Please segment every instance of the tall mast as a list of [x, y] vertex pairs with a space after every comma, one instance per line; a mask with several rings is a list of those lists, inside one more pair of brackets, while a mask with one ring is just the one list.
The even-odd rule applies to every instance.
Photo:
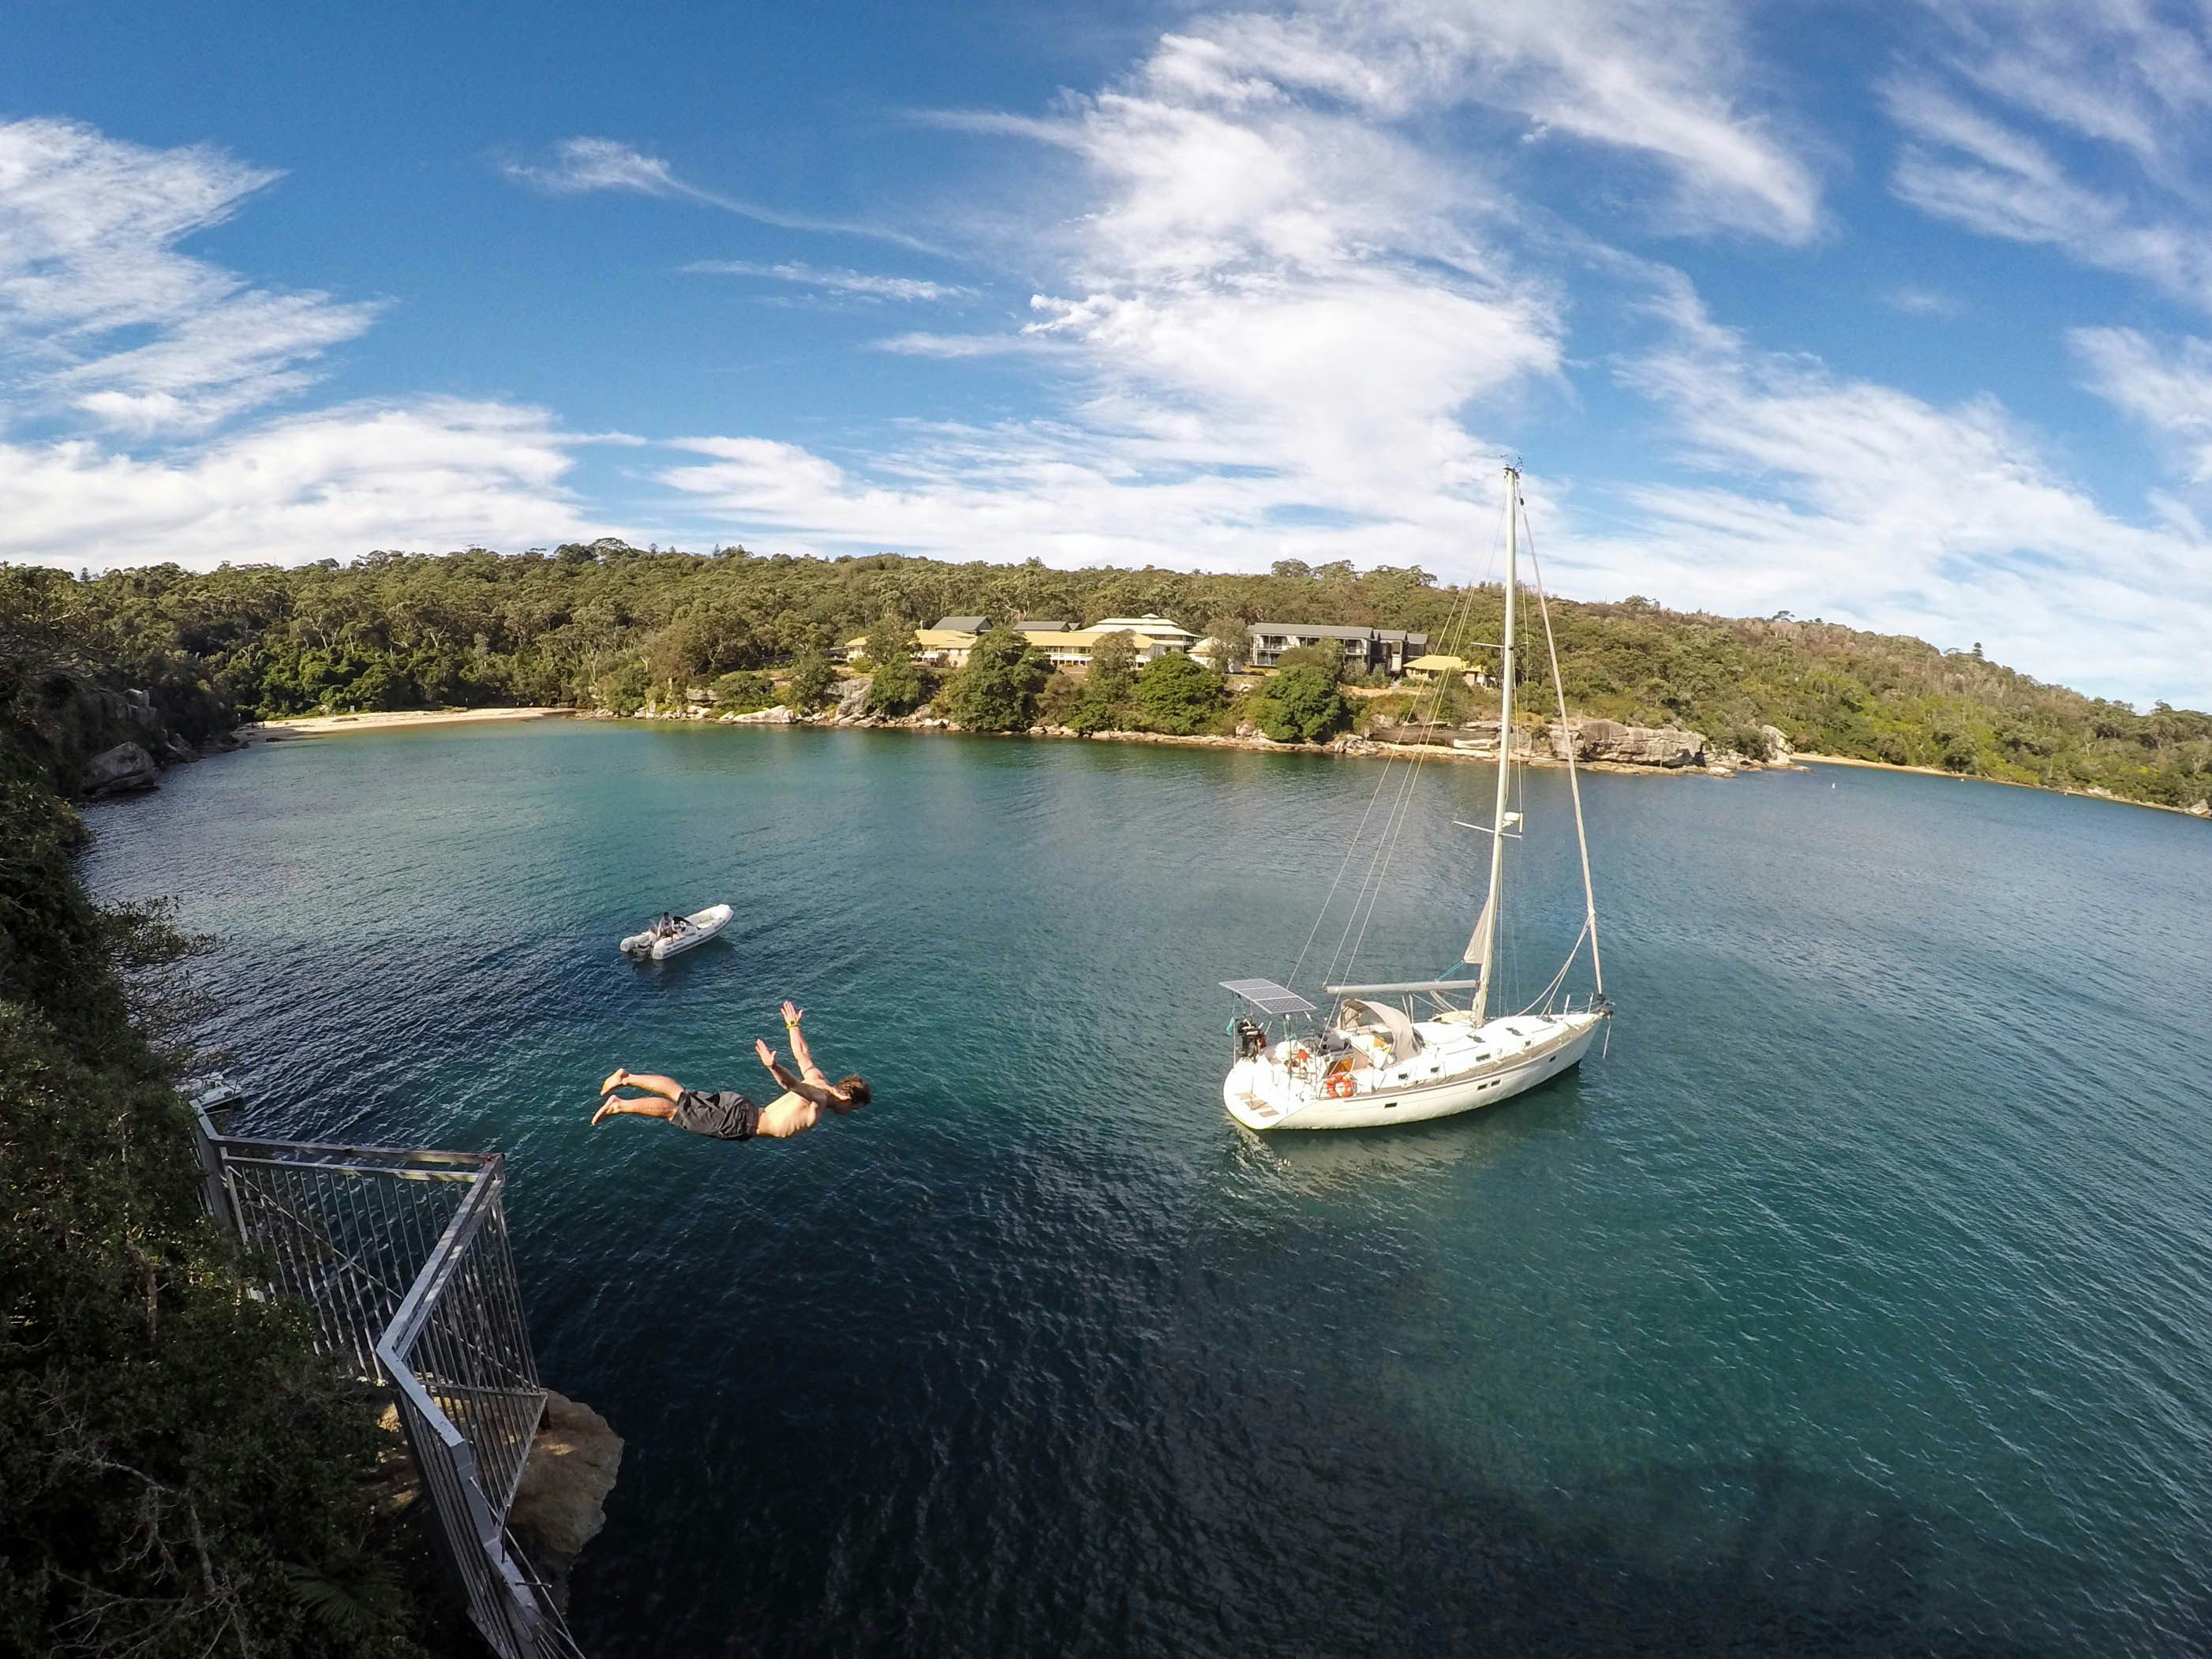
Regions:
[[1474, 1023], [1479, 1026], [1486, 1016], [1501, 902], [1504, 847], [1507, 825], [1515, 671], [1516, 559], [1518, 534], [1518, 471], [1508, 465], [1503, 471], [1508, 497], [1508, 530], [1504, 589], [1504, 630], [1501, 647], [1500, 712], [1495, 803], [1492, 822], [1492, 847], [1488, 890], [1479, 927], [1480, 972], [1473, 1008]]

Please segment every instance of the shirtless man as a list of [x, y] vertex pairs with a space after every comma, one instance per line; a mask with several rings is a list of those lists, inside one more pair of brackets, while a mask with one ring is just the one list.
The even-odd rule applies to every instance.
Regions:
[[870, 1091], [863, 1077], [852, 1073], [833, 1084], [813, 1061], [799, 1027], [803, 1012], [786, 1000], [781, 1011], [799, 1076], [781, 1066], [775, 1051], [763, 1040], [756, 1040], [756, 1054], [784, 1091], [764, 1108], [736, 1091], [701, 1091], [687, 1089], [669, 1077], [615, 1069], [601, 1085], [602, 1097], [624, 1085], [646, 1091], [645, 1096], [605, 1098], [591, 1121], [594, 1126], [611, 1115], [634, 1115], [665, 1119], [690, 1132], [726, 1139], [744, 1140], [757, 1135], [784, 1139], [813, 1127], [824, 1107], [842, 1115], [870, 1101]]

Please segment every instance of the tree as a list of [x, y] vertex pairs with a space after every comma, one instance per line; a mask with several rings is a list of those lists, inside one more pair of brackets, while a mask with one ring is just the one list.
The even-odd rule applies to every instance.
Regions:
[[786, 687], [786, 702], [799, 712], [810, 713], [824, 707], [830, 702], [838, 678], [835, 670], [823, 653], [810, 651], [798, 657]]
[[1170, 653], [1154, 661], [1137, 676], [1132, 701], [1138, 720], [1146, 730], [1186, 736], [1206, 729], [1228, 700], [1223, 678], [1186, 654]]
[[1217, 672], [1225, 674], [1251, 659], [1251, 636], [1249, 624], [1240, 617], [1231, 614], [1215, 618], [1206, 628], [1207, 636], [1215, 642], [1210, 654]]
[[1015, 629], [994, 629], [980, 636], [969, 652], [967, 665], [949, 681], [943, 701], [946, 713], [964, 729], [988, 732], [1024, 731], [1033, 723], [1037, 695], [1051, 672], [1049, 662]]
[[1342, 648], [1332, 642], [1319, 645], [1294, 647], [1282, 653], [1276, 665], [1279, 669], [1309, 668], [1325, 674], [1334, 683], [1342, 678], [1346, 659]]
[[1133, 635], [1125, 631], [1109, 635], [1097, 641], [1080, 689], [1069, 711], [1066, 723], [1075, 730], [1084, 732], [1109, 729], [1121, 723], [1128, 697], [1136, 680], [1136, 642]]
[[1279, 742], [1320, 742], [1350, 725], [1351, 711], [1331, 676], [1315, 667], [1299, 665], [1278, 672], [1263, 684], [1255, 708], [1255, 720], [1267, 737]]
[[918, 645], [911, 625], [896, 615], [885, 615], [870, 629], [864, 648], [872, 673], [866, 705], [869, 713], [892, 717], [911, 714], [929, 700], [935, 681], [913, 659]]
[[934, 685], [930, 675], [909, 656], [899, 655], [875, 663], [865, 705], [869, 713], [894, 717], [912, 714], [929, 700]]
[[887, 615], [876, 622], [867, 633], [864, 647], [868, 663], [872, 669], [880, 669], [887, 664], [910, 659], [918, 647], [914, 628], [902, 617]]
[[1308, 579], [1314, 574], [1307, 562], [1294, 559], [1284, 559], [1273, 562], [1270, 574], [1276, 578]]
[[719, 676], [710, 689], [714, 705], [733, 712], [749, 712], [770, 706], [775, 701], [773, 684], [765, 674], [757, 672], [738, 671]]

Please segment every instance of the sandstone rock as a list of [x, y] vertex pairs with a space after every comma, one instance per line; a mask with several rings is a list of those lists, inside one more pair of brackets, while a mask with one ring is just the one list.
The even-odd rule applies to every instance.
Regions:
[[744, 714], [721, 715], [720, 723], [759, 725], [787, 725], [793, 723], [797, 717], [792, 710], [781, 704], [766, 709]]
[[1663, 768], [1703, 766], [1706, 760], [1706, 741], [1700, 733], [1680, 728], [1634, 726], [1607, 720], [1577, 719], [1562, 725], [1553, 721], [1547, 732], [1554, 758], [1567, 759], [1571, 739], [1575, 759]]
[[155, 788], [159, 786], [155, 760], [140, 744], [126, 741], [93, 757], [85, 763], [81, 785], [82, 793], [89, 797]]
[[858, 718], [864, 714], [866, 701], [872, 684], [872, 676], [857, 676], [838, 683], [834, 689], [836, 697], [835, 717], [841, 720]]
[[2185, 809], [2190, 814], [2202, 817], [2212, 817], [2212, 800], [2201, 799]]
[[1763, 724], [1759, 729], [1767, 745], [1767, 764], [1778, 766], [1795, 765], [1795, 753], [1786, 734], [1778, 727]]
[[508, 1515], [508, 1525], [534, 1565], [546, 1576], [556, 1604], [566, 1611], [568, 1573], [583, 1548], [605, 1527], [604, 1501], [616, 1482], [624, 1443], [598, 1412], [550, 1390]]

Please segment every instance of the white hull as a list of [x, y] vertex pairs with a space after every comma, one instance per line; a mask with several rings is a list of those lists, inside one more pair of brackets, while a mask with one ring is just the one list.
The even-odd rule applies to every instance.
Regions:
[[733, 915], [733, 908], [726, 902], [707, 908], [684, 918], [684, 930], [670, 938], [656, 938], [649, 930], [625, 938], [620, 942], [620, 949], [627, 955], [661, 961], [701, 945], [723, 930]]
[[[1411, 1061], [1329, 1073], [1307, 1044], [1287, 1040], [1233, 1066], [1224, 1083], [1224, 1101], [1231, 1117], [1254, 1131], [1376, 1127], [1438, 1118], [1495, 1104], [1573, 1068], [1590, 1047], [1608, 1015], [1597, 1011], [1580, 1011], [1556, 1016], [1526, 1014], [1496, 1018], [1479, 1028], [1447, 1021], [1415, 1022], [1424, 1047]], [[1352, 1092], [1331, 1096], [1328, 1085], [1335, 1085]]]

